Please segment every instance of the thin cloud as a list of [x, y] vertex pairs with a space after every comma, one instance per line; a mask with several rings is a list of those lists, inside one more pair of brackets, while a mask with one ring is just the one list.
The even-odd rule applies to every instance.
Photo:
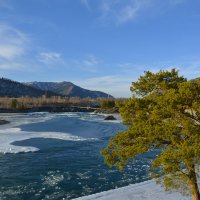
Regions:
[[4, 63], [0, 63], [0, 69], [3, 70], [11, 70], [24, 71], [25, 67], [26, 66], [21, 63], [13, 62], [2, 62]]
[[52, 66], [59, 66], [64, 69], [73, 67], [76, 70], [81, 70], [81, 71], [94, 73], [98, 71], [99, 66], [102, 62], [98, 58], [91, 54], [87, 55], [83, 58], [73, 59], [65, 59], [63, 55], [59, 52], [54, 51], [50, 50], [40, 50], [45, 48], [41, 47], [36, 44], [33, 45], [33, 38], [28, 36], [28, 35], [16, 28], [5, 23], [0, 23], [0, 69], [5, 70], [14, 71], [23, 69], [25, 71], [29, 71], [32, 66], [38, 70], [48, 67], [52, 68]]
[[0, 24], [0, 58], [3, 59], [8, 60], [12, 60], [25, 54], [29, 40], [27, 36], [19, 30], [12, 27], [4, 24]]
[[22, 47], [11, 45], [1, 45], [0, 48], [0, 57], [6, 59], [6, 60], [10, 60], [19, 56], [23, 55], [24, 53], [24, 49]]
[[125, 1], [103, 1], [102, 4], [102, 18], [106, 19], [110, 18], [111, 20], [117, 22], [115, 23], [119, 24], [133, 20], [137, 17], [138, 17], [140, 13], [150, 5], [150, 0], [130, 0], [125, 3], [123, 2]]
[[185, 77], [189, 79], [191, 79], [195, 78], [200, 77], [200, 60], [197, 58], [193, 58], [195, 59], [189, 59], [186, 61], [185, 62], [183, 58], [183, 61], [178, 63], [176, 62], [173, 66], [179, 70], [180, 74], [181, 74]]
[[130, 97], [131, 95], [130, 89], [131, 83], [133, 80], [133, 78], [131, 77], [120, 75], [110, 75], [106, 76], [103, 76], [91, 78], [79, 81], [76, 81], [77, 84], [83, 87], [93, 90], [98, 90], [106, 92], [114, 96], [115, 97]]
[[49, 66], [50, 65], [54, 66], [55, 64], [57, 65], [58, 63], [60, 67], [67, 68], [71, 69], [73, 66], [73, 70], [77, 70], [85, 72], [89, 72], [94, 73], [98, 71], [99, 66], [101, 62], [98, 58], [91, 54], [87, 55], [83, 58], [72, 59], [68, 59], [64, 58], [61, 53], [48, 51], [43, 51], [45, 52], [40, 52], [36, 57], [36, 58], [38, 62]]
[[68, 65], [70, 65], [79, 69], [83, 71], [91, 72], [93, 73], [98, 71], [99, 67], [99, 66], [102, 62], [98, 58], [91, 54], [86, 56], [84, 57], [86, 58], [80, 59], [76, 59], [68, 62]]
[[108, 22], [113, 22], [118, 25], [121, 24], [132, 21], [136, 20], [139, 16], [147, 15], [149, 11], [151, 11], [154, 9], [158, 8], [165, 9], [166, 6], [177, 6], [189, 0], [168, 0], [164, 1], [158, 0], [125, 0], [127, 1], [121, 0], [97, 0], [94, 4], [94, 1], [90, 0], [81, 0], [81, 3], [90, 10], [93, 9], [97, 11], [97, 14], [100, 10], [100, 14], [99, 18], [101, 21]]
[[88, 10], [92, 9], [90, 8], [90, 4], [89, 0], [81, 0], [81, 2]]
[[0, 23], [0, 69], [3, 71], [20, 71], [22, 70], [27, 72], [30, 71], [35, 70], [39, 70], [43, 69], [45, 64], [59, 64], [63, 61], [62, 58], [61, 54], [51, 51], [45, 51], [38, 53], [39, 49], [41, 49], [40, 47], [35, 44], [33, 46], [33, 38], [16, 28], [5, 23]]
[[9, 25], [4, 23], [0, 23], [0, 70], [5, 71], [10, 70], [8, 71], [24, 70], [25, 66], [27, 67], [27, 64], [23, 61], [25, 61], [27, 54], [29, 50], [30, 41], [28, 36], [19, 30], [14, 27], [10, 26]]
[[39, 62], [41, 62], [45, 64], [51, 64], [63, 62], [62, 55], [60, 53], [54, 52], [40, 52], [38, 56], [37, 57]]

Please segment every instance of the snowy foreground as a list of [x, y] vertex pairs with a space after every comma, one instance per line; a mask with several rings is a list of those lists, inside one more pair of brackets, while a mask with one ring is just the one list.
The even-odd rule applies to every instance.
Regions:
[[149, 180], [151, 181], [141, 182], [143, 183], [134, 184], [124, 187], [99, 193], [88, 196], [78, 198], [75, 200], [145, 200], [143, 199], [150, 200], [191, 200], [191, 198], [187, 196], [183, 196], [180, 194], [176, 192], [172, 192], [172, 193], [164, 191], [164, 187], [163, 189], [159, 184], [158, 186], [154, 180]]

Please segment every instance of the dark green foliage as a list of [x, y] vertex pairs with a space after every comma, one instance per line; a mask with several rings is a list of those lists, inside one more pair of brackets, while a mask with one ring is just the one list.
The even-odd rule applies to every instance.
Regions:
[[115, 106], [115, 101], [113, 100], [107, 99], [103, 99], [105, 100], [101, 100], [100, 104], [101, 102], [101, 108], [103, 109], [114, 108]]
[[12, 109], [16, 109], [18, 105], [18, 103], [17, 99], [12, 99], [11, 106]]
[[157, 73], [145, 72], [144, 76], [141, 76], [138, 81], [132, 83], [131, 91], [133, 92], [133, 97], [126, 102], [120, 105], [120, 112], [124, 122], [130, 124], [127, 131], [121, 132], [115, 135], [110, 141], [109, 145], [102, 152], [105, 158], [105, 161], [111, 166], [117, 166], [122, 170], [129, 160], [129, 159], [153, 149], [160, 149], [161, 153], [156, 157], [152, 164], [152, 169], [156, 172], [152, 175], [158, 179], [168, 190], [185, 188], [185, 185], [189, 187], [193, 197], [193, 199], [200, 199], [199, 194], [196, 177], [197, 175], [197, 167], [200, 163], [200, 80], [192, 81], [188, 81], [183, 77], [178, 75], [178, 73], [174, 68], [170, 71], [161, 71]]

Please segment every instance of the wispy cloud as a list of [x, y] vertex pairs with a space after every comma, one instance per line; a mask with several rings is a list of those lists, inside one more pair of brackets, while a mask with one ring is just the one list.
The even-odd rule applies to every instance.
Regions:
[[174, 61], [174, 65], [169, 65], [173, 67], [174, 67], [178, 69], [180, 73], [181, 74], [185, 77], [189, 79], [191, 79], [195, 78], [200, 77], [200, 59], [198, 58], [188, 58], [187, 60], [183, 59], [181, 60], [183, 61], [175, 62]]
[[19, 56], [23, 55], [24, 53], [24, 49], [21, 47], [13, 45], [3, 44], [5, 45], [1, 45], [0, 48], [0, 57], [5, 59], [10, 60]]
[[59, 63], [63, 62], [62, 55], [60, 53], [54, 52], [40, 52], [38, 56], [37, 57], [39, 61], [45, 64], [52, 64]]
[[101, 9], [102, 11], [102, 16], [100, 16], [104, 19], [109, 19], [116, 22], [118, 24], [119, 24], [133, 20], [140, 15], [142, 11], [149, 7], [151, 2], [150, 0], [129, 0], [125, 2], [120, 0], [118, 1], [102, 1]]
[[29, 72], [35, 70], [35, 71], [39, 71], [43, 70], [45, 65], [50, 65], [63, 63], [64, 62], [61, 54], [50, 50], [45, 51], [41, 51], [41, 47], [39, 45], [35, 44], [33, 45], [34, 38], [18, 29], [16, 27], [3, 23], [0, 22], [0, 69], [4, 71], [20, 71]]
[[4, 70], [14, 71], [23, 69], [25, 71], [30, 71], [29, 67], [30, 68], [34, 68], [36, 70], [43, 70], [48, 67], [53, 70], [55, 70], [54, 66], [58, 66], [58, 64], [60, 68], [68, 68], [85, 72], [89, 72], [93, 73], [98, 71], [99, 66], [102, 62], [97, 57], [91, 54], [86, 55], [82, 58], [70, 59], [66, 59], [64, 55], [60, 52], [57, 52], [50, 49], [47, 49], [36, 44], [33, 45], [34, 38], [28, 35], [16, 28], [5, 23], [0, 23], [0, 69]]
[[95, 56], [91, 54], [88, 54], [90, 55], [86, 55], [83, 59], [74, 59], [70, 61], [68, 61], [68, 65], [70, 65], [79, 69], [83, 71], [92, 72], [93, 72], [93, 73], [98, 71], [99, 65], [103, 62]]
[[39, 71], [45, 68], [44, 65], [52, 65], [64, 63], [64, 61], [61, 54], [60, 53], [49, 50], [41, 51], [41, 47], [39, 45], [35, 44], [33, 45], [34, 38], [18, 29], [13, 26], [3, 23], [0, 22], [0, 69], [4, 71], [23, 71], [21, 70], [28, 72], [35, 70], [35, 71]]
[[93, 90], [98, 90], [106, 92], [116, 97], [130, 97], [131, 95], [131, 93], [129, 89], [133, 80], [133, 78], [129, 76], [119, 75], [110, 75], [106, 76], [101, 76], [87, 79], [78, 81], [75, 83], [83, 87]]
[[97, 76], [92, 78], [84, 79], [77, 81], [75, 81], [75, 83], [83, 87], [93, 90], [100, 90], [108, 93], [116, 97], [129, 97], [133, 94], [130, 91], [130, 87], [132, 82], [138, 80], [139, 76], [144, 74], [144, 71], [151, 71], [155, 73], [161, 70], [172, 70], [170, 69], [175, 68], [180, 71], [178, 72], [189, 80], [198, 77], [200, 77], [200, 60], [197, 58], [188, 58], [186, 59], [176, 59], [180, 61], [166, 61], [160, 62], [160, 61], [154, 64], [138, 64], [129, 62], [125, 63], [115, 64], [115, 65], [118, 70], [118, 73], [116, 70], [115, 74], [106, 75], [102, 76]]
[[27, 54], [30, 42], [29, 37], [25, 34], [19, 30], [15, 28], [4, 23], [0, 23], [0, 69], [5, 70], [17, 69], [21, 69], [23, 65], [22, 62], [26, 54]]
[[5, 71], [10, 70], [24, 71], [27, 66], [22, 63], [18, 62], [5, 62], [1, 63], [0, 61], [0, 69], [3, 70], [7, 70]]
[[86, 6], [87, 9], [90, 10], [90, 4], [89, 0], [80, 0], [83, 5]]
[[118, 25], [124, 23], [131, 21], [133, 21], [140, 16], [147, 15], [149, 11], [150, 11], [155, 8], [159, 7], [164, 9], [167, 5], [169, 6], [178, 5], [188, 0], [167, 0], [163, 1], [159, 0], [125, 0], [127, 1], [121, 0], [97, 0], [95, 3], [91, 0], [81, 0], [81, 3], [89, 9], [93, 9], [100, 10], [100, 19], [107, 22], [113, 22]]
[[0, 24], [0, 57], [1, 59], [12, 60], [16, 58], [25, 54], [27, 46], [29, 42], [29, 40], [27, 36], [25, 34], [18, 30], [12, 27], [5, 24]]

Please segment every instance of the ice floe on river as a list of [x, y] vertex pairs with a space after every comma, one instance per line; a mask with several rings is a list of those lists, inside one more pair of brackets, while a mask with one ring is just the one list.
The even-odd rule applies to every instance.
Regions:
[[[2, 126], [0, 128], [0, 153], [14, 153], [27, 152], [31, 152], [38, 151], [39, 149], [35, 147], [27, 146], [16, 146], [12, 144], [12, 143], [29, 139], [38, 138], [53, 139], [57, 139], [69, 141], [80, 141], [91, 140], [95, 140], [95, 138], [86, 138], [79, 136], [73, 135], [69, 133], [63, 132], [43, 132], [27, 131], [23, 131], [17, 126], [21, 125], [34, 123], [43, 122], [47, 121], [56, 117], [57, 115], [58, 114], [40, 113], [31, 113], [26, 115], [20, 114], [6, 115], [3, 117], [11, 121], [11, 124]], [[72, 115], [74, 116], [76, 115], [72, 113], [64, 114], [71, 117]]]
[[38, 138], [57, 139], [71, 141], [78, 141], [93, 140], [93, 138], [84, 138], [77, 136], [72, 135], [68, 133], [54, 132], [31, 132], [21, 131], [21, 129], [19, 128], [10, 128], [6, 129], [0, 130], [0, 153], [12, 153], [29, 152], [38, 151], [39, 149], [34, 147], [22, 146], [18, 146], [12, 145], [13, 142], [27, 140], [27, 139]]

